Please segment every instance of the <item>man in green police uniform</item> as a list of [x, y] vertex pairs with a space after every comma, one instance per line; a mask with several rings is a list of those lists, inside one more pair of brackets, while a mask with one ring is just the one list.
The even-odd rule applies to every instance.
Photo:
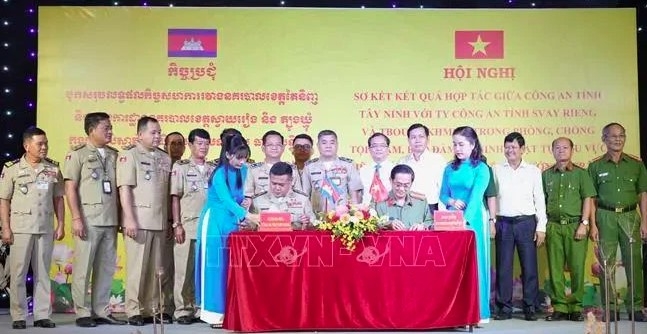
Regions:
[[[546, 239], [546, 246], [548, 257], [550, 282], [552, 287], [550, 295], [554, 312], [546, 316], [546, 321], [557, 321], [562, 320], [583, 321], [582, 304], [584, 292], [585, 263], [588, 243], [587, 238], [592, 198], [597, 194], [587, 171], [571, 162], [573, 144], [572, 139], [561, 137], [554, 140], [552, 144], [552, 149], [556, 164], [542, 172], [543, 187], [547, 204], [547, 215], [548, 219]], [[566, 263], [570, 271], [572, 295], [567, 299], [565, 293], [564, 267]]]
[[388, 225], [380, 226], [383, 228], [391, 228], [395, 230], [427, 230], [432, 224], [432, 216], [425, 195], [410, 190], [415, 177], [414, 171], [410, 166], [403, 164], [398, 164], [391, 171], [390, 177], [392, 188], [386, 200], [372, 204], [379, 216], [388, 216], [389, 220]]
[[[592, 161], [589, 165], [588, 170], [598, 194], [593, 210], [590, 235], [591, 239], [600, 243], [601, 255], [605, 258], [615, 260], [618, 244], [620, 244], [622, 260], [624, 264], [628, 287], [634, 289], [634, 302], [635, 310], [630, 316], [641, 322], [645, 321], [645, 317], [640, 310], [642, 309], [643, 287], [640, 249], [641, 245], [641, 239], [647, 238], [647, 170], [639, 158], [623, 153], [626, 136], [624, 127], [617, 123], [610, 123], [603, 128], [602, 139], [607, 148], [607, 153]], [[619, 315], [611, 313], [609, 321], [615, 321]], [[602, 291], [604, 291], [604, 277], [600, 277]], [[633, 247], [633, 257], [630, 257], [630, 247]], [[632, 291], [627, 290], [627, 301]], [[636, 210], [636, 206], [640, 206], [640, 215]], [[602, 293], [602, 303], [605, 304], [604, 293]], [[612, 310], [614, 301], [610, 300]]]

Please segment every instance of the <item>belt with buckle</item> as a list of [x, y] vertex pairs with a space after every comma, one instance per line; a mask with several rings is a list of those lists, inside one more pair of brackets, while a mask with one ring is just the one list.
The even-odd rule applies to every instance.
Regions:
[[598, 203], [598, 208], [605, 210], [610, 211], [617, 213], [623, 213], [633, 211], [637, 208], [637, 204], [621, 207], [613, 207]]
[[581, 222], [581, 217], [579, 216], [577, 217], [569, 217], [559, 218], [553, 219], [549, 218], [549, 222], [558, 224], [563, 225], [567, 225], [573, 223], [577, 223]]

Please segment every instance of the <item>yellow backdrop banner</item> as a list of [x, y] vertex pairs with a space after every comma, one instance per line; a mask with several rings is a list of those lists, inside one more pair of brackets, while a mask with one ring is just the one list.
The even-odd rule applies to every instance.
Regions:
[[[605, 150], [600, 138], [602, 125], [613, 121], [622, 123], [629, 134], [626, 152], [639, 153], [635, 11], [630, 9], [520, 10], [294, 9], [95, 7], [40, 7], [39, 18], [38, 125], [49, 133], [51, 158], [61, 161], [71, 146], [85, 142], [82, 119], [87, 112], [105, 111], [111, 114], [115, 136], [112, 145], [120, 148], [134, 141], [136, 120], [145, 114], [159, 119], [164, 133], [179, 131], [186, 134], [193, 128], [206, 128], [214, 138], [210, 157], [218, 156], [218, 136], [224, 127], [237, 127], [251, 142], [253, 159], [262, 160], [260, 136], [269, 129], [280, 131], [288, 140], [302, 132], [315, 137], [319, 130], [332, 129], [339, 133], [340, 155], [355, 159], [360, 165], [370, 160], [365, 139], [374, 131], [384, 132], [392, 139], [391, 160], [395, 160], [407, 153], [406, 128], [417, 121], [431, 128], [430, 149], [451, 158], [451, 132], [457, 125], [475, 126], [490, 162], [503, 161], [503, 137], [511, 131], [520, 131], [527, 139], [526, 159], [544, 168], [552, 164], [551, 141], [558, 136], [568, 136], [575, 141], [575, 162], [582, 166]], [[56, 285], [56, 310], [71, 311], [69, 288], [73, 244], [70, 237], [56, 245], [52, 275]], [[117, 274], [113, 290], [113, 305], [117, 311], [123, 308], [124, 251], [120, 242]], [[285, 161], [292, 158], [286, 149]]]

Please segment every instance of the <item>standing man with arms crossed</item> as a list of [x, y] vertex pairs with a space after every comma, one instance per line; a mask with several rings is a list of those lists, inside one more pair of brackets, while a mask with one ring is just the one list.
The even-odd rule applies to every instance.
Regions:
[[[146, 318], [156, 316], [152, 308], [160, 304], [157, 272], [163, 268], [163, 248], [167, 240], [168, 223], [167, 218], [169, 182], [171, 162], [170, 158], [166, 152], [158, 148], [161, 138], [161, 127], [156, 119], [145, 116], [138, 120], [137, 127], [139, 140], [137, 144], [128, 146], [119, 154], [117, 168], [117, 182], [123, 214], [123, 228], [127, 258], [126, 267], [127, 277], [125, 302], [129, 325], [142, 326]], [[167, 311], [162, 308], [159, 313]]]
[[[588, 246], [587, 239], [592, 198], [596, 195], [595, 189], [586, 170], [572, 163], [573, 141], [568, 138], [561, 137], [554, 140], [552, 144], [553, 154], [557, 163], [542, 173], [543, 185], [546, 198], [548, 222], [546, 236], [546, 246], [548, 258], [550, 281], [552, 285], [551, 301], [555, 311], [545, 317], [546, 321], [556, 321], [563, 320], [582, 321], [585, 272], [585, 263]], [[570, 271], [572, 295], [567, 299], [565, 293], [565, 286], [564, 269], [566, 263]]]
[[[647, 239], [647, 172], [643, 163], [638, 157], [631, 156], [623, 152], [626, 139], [626, 133], [624, 127], [617, 123], [610, 123], [603, 128], [602, 140], [607, 148], [607, 152], [594, 160], [587, 167], [598, 195], [593, 208], [590, 236], [595, 242], [599, 242], [600, 256], [615, 261], [619, 243], [626, 275], [628, 287], [626, 298], [630, 320], [634, 316], [636, 321], [642, 322], [646, 320], [642, 312], [643, 287], [641, 261], [641, 240]], [[610, 318], [606, 321], [617, 321], [620, 315], [613, 313], [615, 298], [610, 301]], [[605, 293], [605, 280], [603, 275], [600, 279], [601, 286], [602, 304], [606, 306]], [[630, 312], [630, 298], [632, 287], [634, 291], [634, 313]], [[633, 257], [630, 257], [630, 247], [633, 247]], [[635, 210], [638, 206], [640, 210], [640, 214]], [[634, 243], [629, 243], [631, 237]], [[598, 259], [603, 264], [603, 258]]]
[[[54, 241], [64, 239], [64, 190], [63, 179], [57, 162], [47, 158], [48, 148], [48, 140], [44, 131], [35, 127], [30, 127], [23, 134], [23, 146], [26, 152], [21, 159], [6, 163], [0, 175], [0, 218], [2, 225], [2, 241], [12, 247], [9, 262], [11, 275], [10, 286], [10, 312], [13, 322], [12, 329], [26, 329], [26, 321], [27, 311], [25, 277], [31, 264], [33, 270], [34, 290], [34, 302], [33, 307], [35, 327], [53, 328], [57, 325], [50, 320], [51, 312], [51, 284], [49, 275]], [[52, 228], [55, 216], [58, 223], [56, 229]]]
[[174, 298], [175, 302], [175, 317], [178, 324], [188, 325], [195, 321], [198, 306], [195, 301], [195, 246], [197, 235], [197, 221], [205, 201], [209, 178], [215, 167], [213, 163], [206, 161], [211, 139], [209, 133], [203, 129], [194, 129], [188, 134], [189, 147], [191, 154], [190, 159], [180, 160], [173, 165], [173, 170], [171, 174], [171, 186], [170, 191], [172, 206], [172, 216], [175, 244], [174, 248], [175, 274]]
[[[76, 325], [80, 327], [94, 327], [99, 323], [122, 325], [126, 323], [113, 317], [109, 311], [110, 294], [117, 258], [118, 196], [116, 189], [116, 172], [117, 150], [107, 145], [112, 141], [112, 127], [108, 113], [96, 112], [85, 115], [84, 127], [87, 137], [87, 142], [73, 148], [65, 158], [63, 173], [65, 181], [65, 191], [69, 208], [72, 216], [72, 231], [74, 238], [74, 256], [72, 280], [72, 294], [77, 318]], [[91, 295], [88, 301], [87, 290], [91, 288]]]

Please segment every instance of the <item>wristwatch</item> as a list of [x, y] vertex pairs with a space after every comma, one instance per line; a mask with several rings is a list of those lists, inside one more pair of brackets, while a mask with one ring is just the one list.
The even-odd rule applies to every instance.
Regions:
[[585, 219], [581, 221], [581, 224], [585, 225], [583, 226], [587, 226], [589, 225], [589, 221]]
[[176, 228], [180, 226], [181, 226], [183, 225], [179, 222], [175, 222], [172, 224], [172, 228]]

